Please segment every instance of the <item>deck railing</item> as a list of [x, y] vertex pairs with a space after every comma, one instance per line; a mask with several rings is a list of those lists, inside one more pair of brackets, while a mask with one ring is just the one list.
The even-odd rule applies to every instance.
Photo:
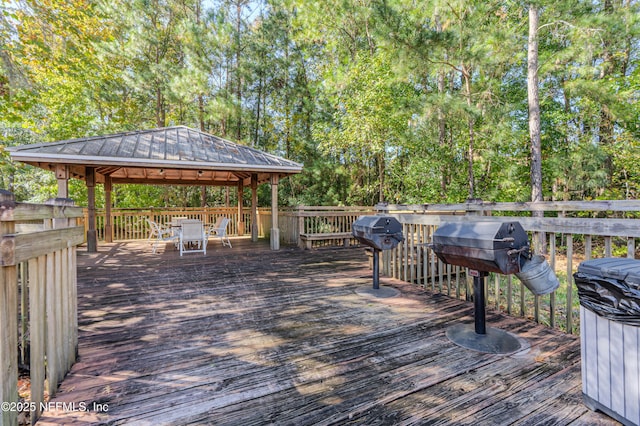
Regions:
[[[334, 234], [347, 232], [351, 232], [351, 225], [360, 215], [375, 214], [373, 207], [354, 206], [350, 207], [344, 206], [298, 206], [296, 207], [279, 211], [279, 222], [282, 228], [280, 232], [282, 237], [284, 234], [284, 243], [302, 245], [300, 238], [300, 234]], [[343, 238], [327, 238], [321, 240], [313, 241], [313, 247], [343, 245]]]
[[[82, 218], [82, 209], [74, 206], [70, 200], [58, 199], [44, 205], [16, 203], [12, 194], [0, 189], [0, 356], [1, 374], [0, 399], [3, 403], [0, 419], [0, 425], [16, 424], [19, 412], [29, 411], [33, 423], [39, 417], [45, 404], [45, 390], [51, 397], [55, 392], [59, 383], [75, 362], [77, 349], [76, 246], [84, 241], [84, 228], [76, 225], [76, 218]], [[25, 403], [18, 400], [17, 382], [19, 373], [18, 362], [29, 366], [30, 376], [30, 400]]]
[[[495, 203], [478, 202], [453, 205], [376, 205], [376, 211], [396, 217], [403, 225], [405, 241], [395, 249], [383, 254], [383, 273], [422, 286], [431, 291], [445, 293], [454, 297], [470, 299], [472, 288], [465, 269], [443, 264], [427, 246], [435, 229], [443, 222], [485, 220], [511, 221], [517, 220], [530, 235], [540, 254], [544, 254], [561, 282], [561, 287], [549, 295], [535, 296], [514, 276], [491, 274], [487, 280], [486, 299], [489, 306], [512, 315], [527, 317], [537, 322], [572, 333], [578, 331], [579, 311], [577, 290], [573, 284], [573, 275], [581, 261], [599, 257], [621, 257], [638, 258], [637, 241], [640, 236], [640, 201], [595, 201], [589, 202]], [[534, 211], [543, 213], [545, 217], [531, 217]]]

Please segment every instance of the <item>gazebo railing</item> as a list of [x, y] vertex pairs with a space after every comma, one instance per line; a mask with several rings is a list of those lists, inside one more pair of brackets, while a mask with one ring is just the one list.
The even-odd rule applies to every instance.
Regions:
[[[147, 239], [150, 230], [146, 219], [162, 224], [168, 224], [176, 217], [186, 217], [200, 220], [206, 223], [214, 223], [218, 217], [226, 217], [230, 219], [227, 234], [234, 236], [240, 235], [240, 222], [244, 225], [244, 235], [251, 235], [251, 213], [250, 208], [243, 208], [242, 217], [238, 217], [238, 211], [236, 207], [206, 207], [204, 208], [161, 208], [139, 209], [112, 209], [112, 241]], [[373, 207], [298, 206], [290, 208], [283, 208], [279, 210], [280, 239], [285, 244], [300, 245], [300, 233], [331, 233], [350, 232], [352, 223], [362, 214], [373, 214]], [[271, 208], [258, 208], [257, 213], [258, 237], [268, 239], [271, 226]], [[105, 210], [97, 209], [96, 214], [96, 228], [98, 240], [105, 241], [106, 224]], [[313, 246], [330, 245], [339, 242], [328, 239], [324, 241], [315, 241]], [[84, 223], [88, 224], [88, 214], [85, 209], [84, 215], [85, 219]]]
[[[244, 225], [244, 235], [251, 235], [251, 215], [250, 208], [245, 208], [239, 219], [237, 207], [205, 207], [203, 208], [160, 208], [138, 209], [112, 209], [111, 213], [112, 219], [112, 240], [117, 241], [146, 239], [149, 235], [150, 229], [146, 218], [160, 224], [170, 224], [173, 218], [182, 217], [201, 220], [204, 224], [213, 224], [220, 216], [230, 219], [227, 231], [228, 235], [240, 235], [240, 222]], [[259, 208], [257, 212], [258, 216], [258, 237], [265, 237], [269, 235], [271, 212], [269, 208]], [[106, 241], [106, 212], [99, 208], [96, 212], [96, 226], [97, 240]], [[84, 215], [84, 223], [88, 225], [88, 213], [85, 208]]]

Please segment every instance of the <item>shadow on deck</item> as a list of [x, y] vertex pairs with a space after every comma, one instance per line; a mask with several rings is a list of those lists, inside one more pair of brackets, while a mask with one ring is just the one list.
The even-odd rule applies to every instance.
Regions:
[[207, 255], [191, 254], [181, 257], [170, 248], [154, 256], [143, 243], [117, 243], [101, 246], [98, 254], [79, 253], [78, 283], [79, 305], [79, 360], [64, 381], [40, 424], [108, 423], [113, 424], [213, 424], [220, 425], [281, 424], [299, 425], [324, 424], [618, 424], [582, 405], [579, 339], [526, 321], [487, 312], [487, 324], [513, 332], [525, 339], [531, 347], [510, 356], [483, 354], [458, 347], [445, 338], [445, 329], [452, 324], [473, 321], [472, 304], [428, 293], [416, 286], [381, 276], [381, 284], [401, 289], [401, 297], [378, 299], [356, 294], [355, 288], [371, 285], [371, 274], [362, 248], [303, 251], [292, 247], [272, 252], [266, 243], [235, 238], [232, 250], [212, 240]]

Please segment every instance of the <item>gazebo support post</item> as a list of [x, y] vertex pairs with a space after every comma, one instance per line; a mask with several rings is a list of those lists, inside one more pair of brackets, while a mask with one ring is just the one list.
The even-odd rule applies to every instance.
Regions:
[[238, 235], [243, 237], [245, 230], [243, 216], [243, 202], [244, 184], [242, 180], [239, 180], [237, 188], [238, 192], [237, 199], [237, 212], [238, 218], [237, 223]]
[[67, 165], [63, 164], [56, 164], [55, 169], [55, 173], [57, 181], [58, 187], [58, 193], [57, 198], [69, 198], [68, 184], [69, 176], [69, 169]]
[[279, 236], [278, 213], [278, 190], [279, 176], [276, 174], [271, 174], [271, 213], [272, 223], [270, 235], [270, 245], [272, 250], [279, 250], [280, 246]]
[[257, 195], [258, 177], [255, 173], [251, 175], [251, 230], [251, 242], [258, 242], [258, 233], [257, 208], [257, 202], [258, 204]]
[[97, 252], [96, 216], [95, 201], [95, 185], [96, 181], [95, 176], [95, 167], [86, 167], [86, 182], [88, 198], [88, 219], [87, 242], [87, 251], [91, 253]]
[[106, 175], [104, 184], [105, 194], [105, 242], [109, 243], [113, 242], [112, 221], [111, 209], [112, 205], [111, 203], [112, 185], [112, 180], [110, 175]]

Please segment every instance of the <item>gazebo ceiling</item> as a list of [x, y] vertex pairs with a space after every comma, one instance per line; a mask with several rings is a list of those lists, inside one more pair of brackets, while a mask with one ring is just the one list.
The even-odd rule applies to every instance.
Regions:
[[285, 176], [302, 172], [302, 164], [298, 163], [183, 126], [172, 127], [74, 139], [56, 142], [18, 146], [9, 148], [12, 159], [53, 171], [60, 165], [68, 165], [71, 177], [85, 180], [86, 167], [95, 167], [97, 182], [103, 183], [106, 176], [111, 176], [113, 184], [126, 183], [204, 185], [236, 185], [241, 181], [246, 185], [250, 184], [251, 174], [257, 174], [259, 183], [268, 182], [272, 175]]

